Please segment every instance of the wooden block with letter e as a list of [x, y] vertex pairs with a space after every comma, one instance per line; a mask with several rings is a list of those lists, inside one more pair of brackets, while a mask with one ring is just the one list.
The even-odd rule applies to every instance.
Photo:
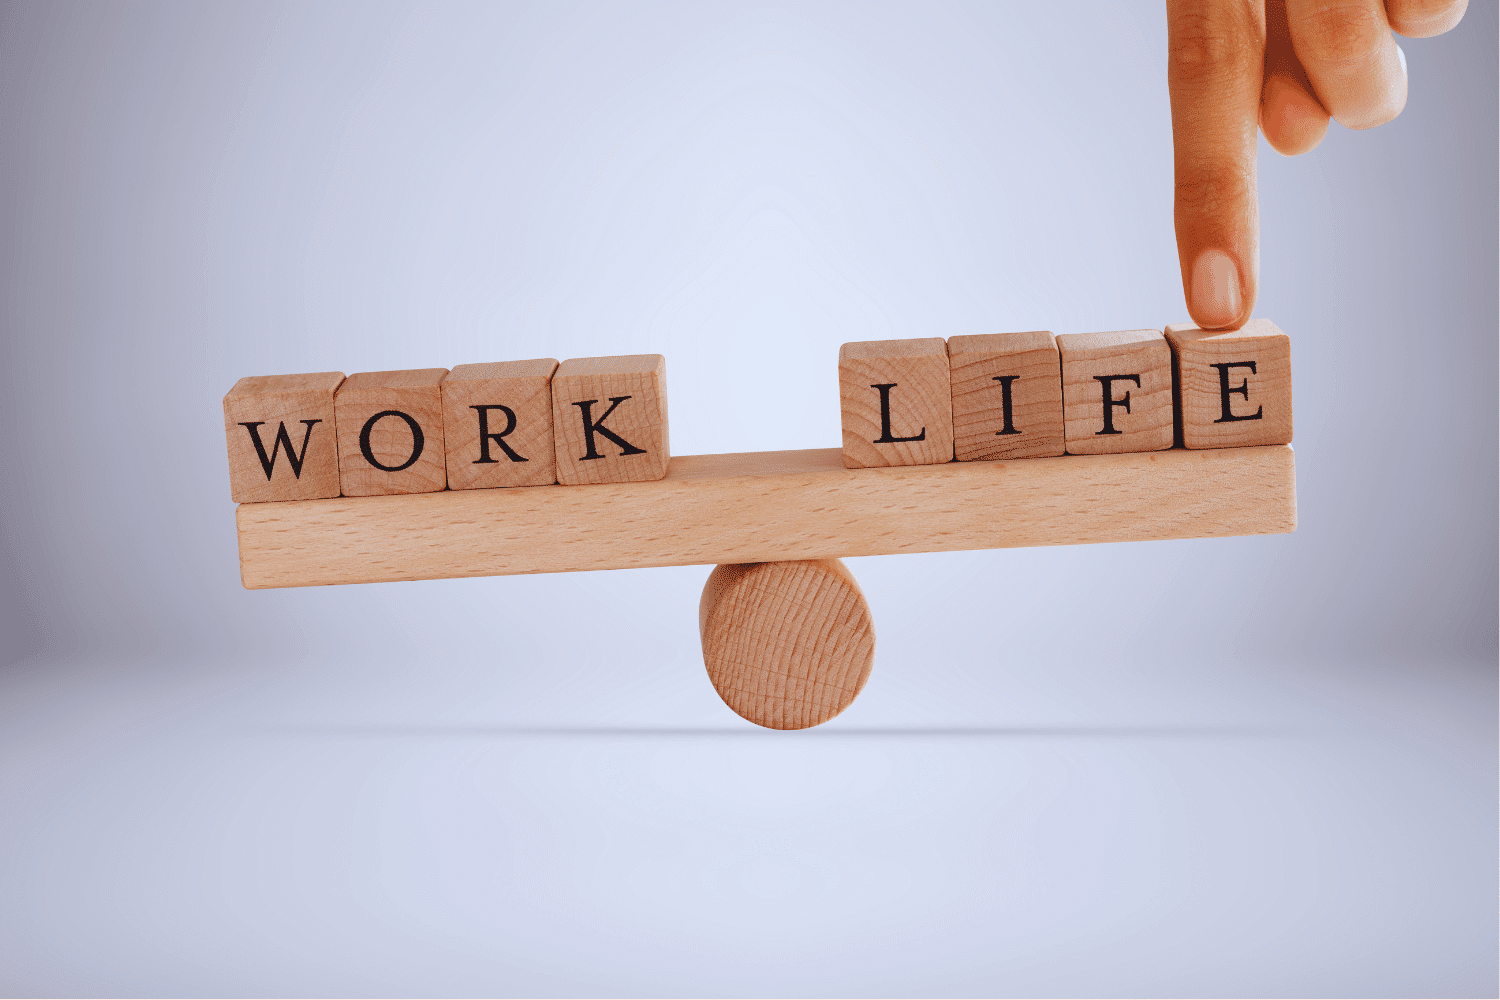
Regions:
[[1171, 347], [1183, 446], [1190, 449], [1202, 449], [1287, 444], [1293, 439], [1289, 337], [1267, 319], [1254, 319], [1236, 331], [1205, 331], [1190, 323], [1169, 325], [1164, 332]]
[[446, 479], [441, 384], [447, 369], [429, 369], [358, 373], [347, 378], [334, 397], [338, 426], [339, 469], [343, 495], [352, 496], [422, 493], [444, 490]]
[[845, 343], [840, 349], [839, 370], [843, 455], [846, 469], [947, 463], [953, 459], [953, 415], [947, 347], [943, 338], [910, 339]]
[[1163, 334], [1156, 330], [1128, 331], [1058, 335], [1057, 340], [1061, 358], [1066, 453], [1078, 455], [1146, 452], [1171, 448], [1174, 442], [1171, 353]]
[[555, 450], [558, 482], [567, 485], [653, 481], [666, 476], [670, 455], [664, 356], [657, 354], [568, 359], [558, 367], [551, 383]]
[[1045, 330], [1028, 332], [950, 337], [948, 341], [955, 453], [958, 461], [1021, 459], [1064, 455], [1063, 406], [1059, 354], [1053, 335]]
[[236, 503], [331, 498], [340, 495], [334, 397], [345, 376], [340, 372], [244, 377], [237, 382], [223, 399], [232, 498]]
[[448, 488], [456, 490], [480, 488], [549, 485], [556, 481], [551, 382], [559, 362], [549, 359], [461, 365], [452, 369], [441, 384]]

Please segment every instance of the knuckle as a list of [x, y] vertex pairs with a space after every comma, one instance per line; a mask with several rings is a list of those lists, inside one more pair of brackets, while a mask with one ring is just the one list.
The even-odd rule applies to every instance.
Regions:
[[1183, 14], [1173, 25], [1169, 40], [1169, 63], [1174, 74], [1185, 81], [1203, 80], [1222, 74], [1226, 66], [1232, 65], [1240, 54], [1235, 33], [1223, 19], [1210, 16], [1201, 10]]
[[1361, 3], [1335, 3], [1307, 12], [1297, 39], [1298, 54], [1306, 62], [1312, 62], [1337, 72], [1357, 69], [1367, 64], [1379, 55], [1389, 36], [1389, 30], [1380, 14], [1374, 7]]
[[1236, 164], [1220, 164], [1180, 173], [1175, 183], [1176, 204], [1181, 210], [1221, 217], [1227, 217], [1253, 197], [1255, 183], [1250, 171]]

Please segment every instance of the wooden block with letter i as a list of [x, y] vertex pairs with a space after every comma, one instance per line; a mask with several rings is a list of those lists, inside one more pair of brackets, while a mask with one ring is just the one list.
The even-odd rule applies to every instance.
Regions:
[[557, 481], [566, 485], [653, 481], [666, 476], [670, 455], [664, 356], [658, 354], [569, 359], [559, 366], [552, 380], [552, 402]]
[[549, 359], [461, 365], [451, 370], [441, 384], [448, 488], [456, 490], [480, 488], [550, 485], [556, 481], [551, 382], [559, 362]]
[[446, 368], [358, 373], [347, 378], [335, 396], [340, 479], [344, 496], [365, 496], [443, 491], [446, 483], [441, 383], [448, 370]]
[[239, 503], [339, 497], [340, 490], [337, 454], [334, 396], [345, 376], [340, 372], [242, 377], [223, 399], [232, 499]]
[[1289, 337], [1267, 319], [1254, 319], [1236, 331], [1204, 331], [1190, 323], [1169, 325], [1164, 332], [1171, 347], [1183, 446], [1189, 449], [1201, 449], [1289, 444], [1292, 439], [1292, 402]]
[[953, 460], [953, 414], [947, 346], [942, 338], [910, 339], [845, 343], [839, 353], [839, 373], [843, 455], [845, 468], [859, 468], [939, 464]]
[[1174, 442], [1171, 353], [1163, 334], [1156, 330], [1128, 331], [1058, 335], [1057, 340], [1061, 358], [1066, 453], [1078, 455], [1146, 452], [1171, 448]]
[[1053, 335], [1045, 330], [1028, 332], [954, 337], [948, 339], [955, 451], [957, 461], [1019, 459], [1064, 455], [1063, 408], [1059, 354]]

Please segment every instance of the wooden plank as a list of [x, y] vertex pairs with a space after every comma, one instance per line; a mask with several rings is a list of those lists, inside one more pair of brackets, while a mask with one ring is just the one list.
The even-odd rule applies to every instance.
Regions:
[[1159, 452], [846, 470], [840, 449], [675, 457], [664, 479], [647, 482], [452, 491], [435, 493], [244, 504], [237, 509], [242, 579], [248, 589], [680, 565], [817, 559], [850, 556], [1291, 532], [1296, 523], [1294, 454], [1288, 445], [1221, 450]]

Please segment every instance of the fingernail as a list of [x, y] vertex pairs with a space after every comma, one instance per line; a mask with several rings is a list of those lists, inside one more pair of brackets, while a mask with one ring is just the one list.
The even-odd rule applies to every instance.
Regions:
[[1201, 253], [1195, 262], [1192, 278], [1192, 311], [1197, 322], [1205, 328], [1217, 328], [1234, 322], [1239, 316], [1242, 300], [1239, 272], [1234, 260], [1222, 250], [1210, 249]]
[[1403, 74], [1404, 77], [1408, 77], [1407, 66], [1407, 61], [1404, 52], [1400, 46], [1396, 45], [1397, 50], [1400, 63]]

